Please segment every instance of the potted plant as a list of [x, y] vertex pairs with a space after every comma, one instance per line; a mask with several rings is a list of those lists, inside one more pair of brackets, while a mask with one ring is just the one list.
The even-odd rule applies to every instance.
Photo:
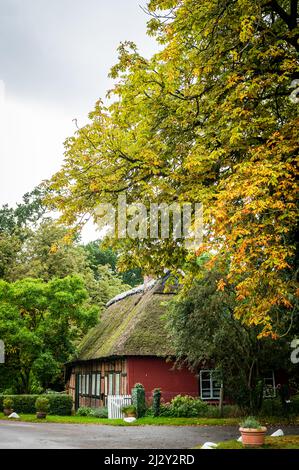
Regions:
[[254, 417], [247, 417], [239, 429], [241, 433], [242, 439], [242, 444], [247, 447], [258, 447], [264, 445], [265, 435], [267, 428], [262, 426]]
[[13, 413], [13, 399], [8, 397], [3, 400], [3, 412], [5, 416], [8, 416]]
[[132, 422], [136, 420], [137, 411], [135, 406], [133, 405], [129, 405], [122, 408], [122, 412], [124, 413], [125, 417], [124, 416], [124, 421], [128, 422]]
[[45, 419], [46, 416], [49, 408], [49, 400], [45, 397], [38, 397], [35, 403], [36, 413], [36, 417], [39, 419]]

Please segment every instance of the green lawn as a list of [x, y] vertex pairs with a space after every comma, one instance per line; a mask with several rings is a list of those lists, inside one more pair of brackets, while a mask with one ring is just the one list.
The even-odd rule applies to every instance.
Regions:
[[[132, 423], [126, 423], [120, 419], [112, 420], [93, 417], [73, 416], [54, 416], [48, 415], [46, 419], [42, 420], [38, 420], [34, 414], [20, 414], [20, 421], [33, 422], [63, 423], [80, 424], [96, 424], [103, 425], [126, 426], [162, 425], [173, 425], [178, 426], [195, 425], [213, 425], [226, 426], [224, 425], [238, 426], [242, 418], [187, 418], [147, 417], [141, 418]], [[268, 425], [271, 424], [287, 424], [289, 422], [280, 418], [270, 417], [262, 420], [262, 424]], [[0, 413], [0, 419], [8, 420], [2, 413]], [[294, 423], [295, 424], [299, 424], [298, 418]]]
[[[178, 426], [193, 425], [238, 425], [240, 419], [234, 418], [217, 419], [215, 418], [176, 418], [156, 417], [158, 418], [148, 417], [141, 418], [132, 423], [126, 423], [120, 419], [103, 419], [94, 417], [72, 416], [53, 416], [49, 415], [44, 419], [41, 420], [37, 419], [35, 415], [31, 414], [20, 414], [20, 421], [31, 422], [68, 423], [75, 424], [95, 424], [104, 425], [127, 426], [159, 425], [174, 425]], [[9, 419], [1, 413], [0, 414], [0, 419], [7, 420]]]
[[[299, 435], [288, 435], [290, 436], [272, 437], [266, 437], [264, 446], [257, 448], [262, 449], [299, 449]], [[235, 440], [225, 441], [226, 442], [219, 443], [217, 449], [245, 449], [241, 443]]]

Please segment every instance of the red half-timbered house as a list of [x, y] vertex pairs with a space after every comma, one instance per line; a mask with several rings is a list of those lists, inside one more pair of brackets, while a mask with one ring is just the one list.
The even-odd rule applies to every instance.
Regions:
[[206, 398], [211, 400], [219, 398], [219, 389], [213, 386], [208, 372], [206, 383], [204, 377], [202, 383], [205, 389], [199, 390], [199, 375], [193, 373], [185, 367], [179, 369], [174, 366], [174, 352], [162, 317], [166, 310], [168, 302], [173, 298], [173, 294], [165, 291], [163, 281], [156, 282], [152, 281], [147, 285], [133, 289], [111, 300], [101, 318], [99, 324], [88, 333], [80, 346], [78, 356], [66, 366], [67, 380], [67, 386], [74, 399], [75, 408], [83, 406], [97, 407], [106, 405], [108, 394], [116, 395], [120, 394], [127, 395], [136, 383], [142, 383], [145, 388], [147, 400], [151, 395], [153, 389], [157, 387], [161, 388], [163, 398], [166, 402], [178, 394], [183, 394], [195, 396], [206, 394]]

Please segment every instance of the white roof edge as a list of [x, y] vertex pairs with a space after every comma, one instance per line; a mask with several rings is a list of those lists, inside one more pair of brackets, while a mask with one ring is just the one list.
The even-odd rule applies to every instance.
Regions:
[[106, 303], [106, 307], [108, 307], [113, 304], [130, 296], [135, 294], [142, 293], [150, 289], [156, 284], [157, 281], [158, 280], [154, 279], [146, 283], [139, 285], [134, 288], [133, 288], [114, 297]]

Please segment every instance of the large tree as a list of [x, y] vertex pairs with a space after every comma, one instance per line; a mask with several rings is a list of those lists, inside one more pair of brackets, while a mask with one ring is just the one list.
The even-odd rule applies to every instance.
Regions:
[[17, 204], [15, 208], [10, 207], [6, 204], [0, 208], [0, 234], [4, 233], [9, 234], [18, 233], [32, 225], [36, 224], [46, 212], [46, 207], [43, 203], [43, 199], [46, 194], [46, 188], [43, 184], [34, 188], [31, 192], [25, 193], [22, 199], [22, 202]]
[[[107, 292], [102, 300], [99, 292], [97, 298], [101, 305], [105, 303], [105, 299], [142, 282], [142, 276], [140, 268], [134, 268], [121, 273], [116, 268], [118, 253], [102, 246], [102, 240], [97, 240], [83, 245], [79, 237], [69, 237], [68, 228], [57, 224], [55, 220], [46, 215], [46, 208], [43, 202], [46, 190], [40, 186], [23, 196], [22, 203], [17, 204], [15, 208], [4, 205], [0, 208], [0, 278], [11, 282], [26, 277], [40, 278], [44, 280], [49, 280], [55, 277], [61, 278], [71, 274], [79, 274], [88, 281], [89, 288], [94, 284], [95, 290]], [[99, 287], [95, 286], [98, 281]], [[109, 285], [104, 284], [108, 282], [109, 277]]]
[[[262, 406], [264, 378], [271, 375], [272, 370], [279, 373], [288, 371], [290, 378], [297, 379], [296, 388], [298, 388], [298, 377], [296, 365], [291, 363], [290, 358], [289, 342], [294, 332], [298, 331], [299, 323], [297, 319], [288, 335], [275, 341], [269, 338], [257, 339], [258, 329], [243, 323], [234, 317], [234, 311], [236, 300], [234, 289], [230, 287], [222, 291], [217, 289], [218, 282], [225, 277], [225, 273], [218, 271], [217, 267], [209, 271], [203, 270], [201, 278], [195, 281], [187, 293], [183, 293], [173, 302], [168, 315], [168, 326], [177, 356], [177, 362], [186, 364], [196, 371], [201, 368], [212, 368], [216, 370], [223, 380], [225, 396], [231, 399], [244, 408], [248, 408], [254, 413]], [[287, 332], [288, 326], [284, 320], [282, 327]]]
[[75, 240], [71, 243], [65, 244], [63, 240], [67, 233], [67, 228], [63, 226], [57, 226], [54, 220], [47, 218], [41, 221], [39, 225], [34, 230], [30, 230], [22, 244], [19, 251], [16, 255], [16, 259], [13, 266], [9, 269], [9, 275], [6, 276], [6, 280], [13, 281], [26, 277], [39, 278], [47, 281], [55, 277], [62, 278], [70, 274], [84, 274], [88, 269], [88, 264], [84, 250]]
[[0, 338], [5, 342], [5, 364], [1, 364], [1, 380], [0, 385], [2, 389], [9, 388], [12, 392], [25, 393], [43, 390], [48, 387], [63, 387], [63, 365], [74, 354], [77, 342], [88, 329], [97, 323], [99, 310], [98, 306], [90, 306], [88, 302], [89, 297], [82, 280], [77, 276], [68, 276], [63, 279], [54, 279], [47, 283], [39, 279], [28, 278], [11, 283], [0, 281]]
[[[100, 241], [83, 245], [74, 239], [65, 244], [64, 239], [69, 235], [66, 227], [57, 225], [55, 221], [49, 218], [45, 218], [40, 221], [38, 226], [26, 230], [26, 236], [22, 239], [23, 230], [19, 232], [7, 233], [2, 237], [0, 235], [0, 278], [7, 281], [12, 282], [29, 277], [49, 281], [55, 278], [63, 278], [69, 275], [79, 275], [82, 279], [88, 292], [90, 304], [95, 304], [102, 309], [109, 299], [131, 287], [125, 280], [125, 273], [129, 276], [130, 272], [124, 273], [122, 278], [116, 271], [115, 266], [111, 260], [116, 259], [116, 255], [110, 250], [100, 250]], [[132, 275], [137, 271], [132, 270]]]
[[[108, 258], [90, 260], [89, 253], [89, 249], [90, 245], [96, 250], [96, 244], [94, 244], [81, 245], [75, 240], [65, 243], [64, 238], [68, 236], [67, 228], [63, 226], [58, 226], [54, 220], [50, 219], [44, 219], [36, 229], [31, 231], [21, 245], [16, 247], [16, 252], [11, 246], [11, 251], [14, 257], [13, 265], [10, 261], [6, 274], [3, 279], [12, 282], [29, 277], [42, 280], [47, 282], [56, 278], [63, 278], [69, 275], [79, 275], [83, 281], [89, 295], [89, 302], [103, 309], [108, 300], [126, 290], [130, 289], [130, 285], [126, 284], [111, 266]], [[0, 254], [3, 253], [4, 247], [0, 246]]]
[[45, 194], [45, 188], [39, 186], [23, 196], [22, 202], [17, 204], [15, 208], [10, 207], [6, 204], [0, 208], [0, 278], [9, 279], [17, 263], [19, 253], [21, 252], [23, 244], [28, 237], [32, 234], [32, 230], [45, 213], [46, 208], [42, 201]]
[[[133, 263], [158, 273], [166, 266], [174, 270], [180, 268], [196, 277], [200, 270], [195, 260], [202, 250], [213, 252], [218, 260], [230, 261], [226, 283], [233, 285], [237, 298], [235, 314], [253, 325], [259, 325], [261, 334], [275, 337], [281, 333], [273, 322], [279, 312], [286, 312], [291, 320], [296, 304], [296, 240], [298, 216], [296, 204], [296, 157], [298, 149], [297, 105], [289, 97], [293, 80], [298, 76], [298, 53], [297, 0], [202, 0], [151, 0], [148, 5], [150, 34], [155, 35], [161, 46], [161, 51], [148, 60], [139, 54], [135, 45], [128, 42], [119, 47], [119, 63], [110, 72], [116, 83], [109, 95], [116, 99], [107, 107], [99, 100], [90, 116], [90, 122], [66, 141], [66, 155], [63, 167], [53, 178], [51, 184], [52, 195], [51, 203], [63, 212], [62, 220], [80, 227], [101, 201], [115, 203], [119, 194], [126, 193], [128, 202], [202, 202], [204, 207], [205, 241], [196, 253], [187, 253], [182, 244], [175, 240], [121, 240], [125, 267]], [[219, 288], [226, 288], [222, 281]]]
[[8, 390], [18, 392], [38, 391], [47, 387], [58, 389], [63, 388], [63, 364], [74, 352], [78, 341], [99, 318], [99, 314], [109, 299], [130, 288], [111, 268], [108, 259], [94, 259], [92, 267], [88, 255], [88, 249], [80, 245], [77, 239], [65, 244], [64, 238], [68, 238], [67, 227], [57, 225], [54, 220], [44, 217], [45, 209], [40, 199], [34, 196], [32, 202], [30, 195], [25, 195], [22, 203], [14, 209], [4, 205], [0, 211], [0, 280], [0, 338], [5, 341], [6, 353], [6, 363], [0, 366], [0, 390]]

